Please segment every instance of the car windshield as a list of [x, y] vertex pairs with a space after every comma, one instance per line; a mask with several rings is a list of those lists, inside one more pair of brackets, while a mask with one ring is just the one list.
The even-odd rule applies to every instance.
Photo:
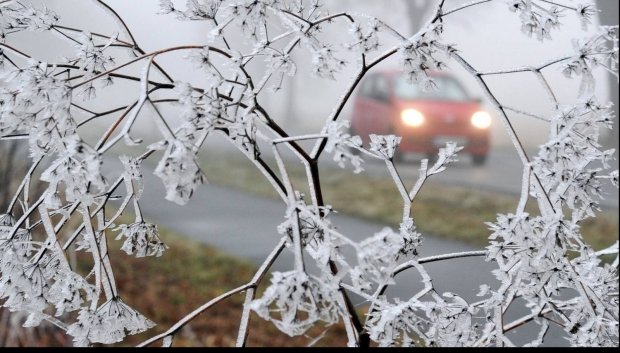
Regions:
[[409, 83], [405, 76], [400, 76], [396, 78], [395, 89], [395, 93], [398, 98], [407, 100], [420, 99], [438, 100], [459, 101], [465, 101], [469, 100], [469, 96], [458, 81], [450, 77], [444, 76], [434, 77], [433, 80], [437, 85], [437, 89], [426, 92], [418, 85]]

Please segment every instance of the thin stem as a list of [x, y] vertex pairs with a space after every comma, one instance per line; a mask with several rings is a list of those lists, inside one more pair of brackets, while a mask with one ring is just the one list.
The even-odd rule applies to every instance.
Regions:
[[[275, 248], [263, 263], [255, 274], [251, 281], [245, 284], [227, 292], [213, 299], [199, 307], [173, 325], [170, 329], [139, 344], [137, 347], [144, 347], [150, 345], [155, 342], [168, 336], [172, 336], [190, 322], [213, 306], [234, 295], [250, 289], [255, 289], [284, 248], [285, 244], [285, 238], [282, 238]], [[247, 320], [247, 321], [242, 321], [242, 325], [246, 322], [246, 330], [249, 322], [249, 310], [248, 312], [247, 318], [242, 315], [242, 320]], [[244, 345], [247, 337], [247, 333], [243, 333], [242, 345]], [[238, 338], [237, 344], [241, 343]], [[244, 311], [245, 309], [246, 305], [244, 305]]]
[[130, 38], [131, 42], [134, 46], [137, 46], [137, 43], [131, 31], [126, 23], [118, 13], [110, 6], [102, 0], [94, 0], [96, 4], [97, 4], [107, 12], [112, 15], [113, 19], [118, 23], [120, 28], [125, 31], [125, 34]]
[[28, 191], [24, 191], [25, 186], [28, 179], [28, 176], [32, 176], [36, 169], [44, 158], [43, 156], [37, 158], [29, 169], [26, 174], [26, 177], [22, 179], [22, 181], [18, 187], [13, 198], [9, 204], [6, 213], [11, 213], [22, 191], [26, 192]]
[[252, 300], [254, 300], [256, 293], [256, 287], [261, 283], [262, 279], [274, 262], [280, 255], [286, 244], [287, 238], [284, 236], [268, 256], [250, 282], [253, 286], [248, 289], [244, 303], [242, 316], [240, 322], [236, 345], [238, 347], [245, 347], [248, 335], [248, 329], [251, 316], [250, 313], [250, 304]]
[[139, 347], [143, 347], [148, 346], [155, 342], [168, 336], [172, 336], [175, 334], [186, 325], [204, 312], [209, 309], [213, 306], [234, 295], [242, 292], [252, 287], [250, 283], [240, 286], [221, 295], [213, 299], [199, 307], [173, 325], [170, 329], [143, 342], [136, 346]]
[[470, 7], [473, 7], [482, 4], [490, 2], [495, 0], [480, 0], [476, 1], [473, 1], [460, 6], [453, 9], [448, 10], [442, 13], [442, 17], [444, 17], [460, 11]]
[[[529, 166], [530, 162], [529, 158], [505, 110], [492, 92], [487, 84], [480, 74], [461, 56], [457, 52], [452, 55], [458, 63], [474, 76], [489, 99], [500, 113], [502, 121], [511, 140], [524, 166]], [[539, 191], [543, 193], [545, 197], [546, 207], [543, 206], [543, 211], [548, 209], [548, 213], [555, 214], [554, 206], [536, 173], [532, 172], [532, 175]], [[526, 191], [522, 190], [522, 194]]]
[[[144, 54], [135, 58], [104, 72], [95, 75], [82, 82], [71, 87], [71, 89], [75, 89], [81, 86], [91, 82], [104, 76], [119, 70], [134, 63], [135, 63], [147, 58], [155, 57], [162, 54], [176, 51], [183, 50], [200, 49], [204, 48], [203, 46], [193, 45], [183, 45], [164, 49], [153, 52], [152, 53]], [[229, 57], [230, 56], [223, 51], [215, 48], [209, 47], [209, 51], [210, 50], [217, 52]]]
[[[565, 56], [548, 61], [535, 67], [529, 66], [517, 68], [503, 69], [493, 71], [489, 71], [485, 72], [484, 71], [474, 72], [474, 75], [483, 76], [488, 76], [510, 74], [529, 72], [537, 71], [541, 71], [551, 66], [555, 65], [564, 61], [578, 57], [579, 56], [573, 55], [568, 55], [570, 56]], [[591, 54], [586, 54], [585, 57], [588, 57], [598, 55], [609, 55], [615, 53], [612, 51], [607, 52], [599, 52]]]

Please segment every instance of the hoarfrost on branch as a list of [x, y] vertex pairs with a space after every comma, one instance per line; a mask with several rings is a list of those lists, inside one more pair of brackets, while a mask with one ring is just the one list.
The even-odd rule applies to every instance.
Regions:
[[[618, 346], [618, 245], [597, 252], [584, 242], [579, 225], [599, 212], [602, 182], [618, 186], [618, 171], [608, 170], [615, 151], [602, 150], [598, 142], [600, 130], [612, 128], [611, 106], [595, 98], [593, 70], [601, 69], [618, 78], [618, 27], [603, 27], [593, 36], [573, 40], [574, 50], [557, 59], [541, 58], [539, 66], [484, 72], [472, 66], [456, 44], [445, 43], [441, 35], [452, 14], [493, 1], [481, 0], [450, 9], [443, 0], [437, 0], [434, 13], [416, 34], [401, 34], [377, 18], [357, 13], [330, 13], [320, 0], [189, 0], [185, 3], [160, 0], [160, 13], [184, 21], [204, 21], [210, 25], [209, 42], [144, 52], [121, 17], [103, 0], [91, 0], [117, 21], [118, 33], [100, 34], [65, 26], [52, 9], [32, 6], [26, 1], [0, 1], [0, 140], [24, 139], [29, 143], [32, 165], [7, 209], [0, 212], [0, 297], [5, 308], [29, 314], [24, 326], [36, 326], [46, 319], [72, 337], [76, 345], [112, 344], [155, 325], [120, 298], [107, 250], [110, 235], [124, 240], [122, 250], [132, 257], [161, 256], [167, 248], [158, 235], [157, 226], [143, 219], [139, 201], [143, 191], [142, 162], [160, 156], [154, 173], [165, 184], [167, 200], [184, 205], [207, 179], [196, 160], [208, 136], [222, 134], [256, 165], [286, 203], [285, 222], [276, 229], [282, 236], [251, 282], [211, 300], [162, 333], [140, 344], [149, 345], [160, 340], [168, 347], [181, 328], [216, 303], [238, 293], [246, 293], [237, 346], [245, 345], [252, 311], [291, 336], [301, 335], [320, 322], [329, 325], [343, 321], [350, 346], [382, 345], [465, 346], [512, 346], [508, 333], [530, 321], [538, 322], [540, 330], [528, 345], [541, 345], [551, 324], [562, 328], [572, 346]], [[408, 79], [428, 89], [436, 89], [430, 71], [443, 69], [447, 61], [461, 66], [474, 77], [494, 105], [525, 167], [521, 200], [512, 214], [501, 214], [489, 224], [489, 245], [480, 251], [419, 258], [424, 236], [417, 231], [411, 205], [428, 178], [447, 169], [462, 147], [449, 142], [432, 165], [423, 160], [418, 181], [408, 187], [393, 162], [401, 137], [372, 135], [369, 147], [347, 132], [347, 123], [340, 120], [342, 109], [365, 74], [380, 62], [397, 55]], [[331, 206], [324, 204], [319, 183], [318, 159], [326, 151], [344, 168], [351, 164], [355, 173], [362, 172], [365, 158], [382, 159], [403, 200], [402, 222], [399, 230], [386, 228], [358, 243], [337, 231], [330, 218]], [[356, 65], [358, 73], [318, 134], [289, 137], [259, 102], [267, 87], [280, 89], [283, 75], [296, 76], [295, 50], [311, 56], [314, 75], [327, 79], [338, 78], [345, 65]], [[510, 122], [509, 108], [503, 105], [485, 83], [488, 75], [508, 75], [531, 73], [548, 93], [555, 113], [541, 119], [549, 122], [549, 137], [536, 156], [528, 156]], [[522, 33], [541, 41], [551, 40], [564, 21], [578, 21], [586, 28], [597, 10], [587, 1], [507, 0], [506, 8], [520, 18]], [[478, 255], [495, 264], [499, 286], [481, 285], [478, 302], [469, 303], [455, 293], [438, 293], [424, 264]], [[160, 132], [160, 141], [146, 147], [142, 155], [120, 157], [125, 170], [117, 180], [110, 180], [102, 167], [104, 155], [117, 144], [143, 145], [131, 129], [144, 108], [156, 112], [148, 115]], [[12, 40], [16, 32], [51, 32], [74, 45], [74, 56], [53, 62], [41, 61], [21, 49]], [[209, 86], [199, 87], [175, 80], [156, 61], [161, 55], [183, 51], [196, 71], [209, 77]], [[133, 104], [95, 113], [80, 106], [121, 81], [136, 82]], [[578, 100], [558, 101], [544, 74], [549, 69], [561, 70], [567, 77], [581, 81]], [[417, 271], [425, 288], [408, 298], [388, 299], [384, 294], [403, 271]], [[306, 168], [310, 195], [302, 194], [289, 178], [281, 151], [289, 148]], [[272, 272], [269, 288], [259, 296], [256, 289], [282, 251], [292, 251], [296, 262], [289, 272]], [[108, 115], [117, 118], [94, 144], [86, 142], [80, 132], [93, 121]], [[92, 269], [86, 276], [75, 272], [67, 258], [70, 251], [84, 251], [92, 255]], [[346, 43], [331, 43], [322, 36], [338, 20], [350, 26]], [[240, 28], [253, 49], [241, 53], [226, 36], [235, 28]], [[268, 140], [276, 156], [277, 170], [263, 161], [257, 141]], [[47, 184], [44, 192], [30, 200], [29, 179], [45, 164], [39, 179]], [[511, 323], [503, 320], [510, 305], [525, 305], [532, 313]], [[175, 127], [160, 107], [169, 103], [181, 109], [182, 124]], [[352, 293], [368, 300], [366, 320], [359, 316], [349, 298]], [[121, 213], [129, 208], [136, 214], [135, 223], [116, 225]], [[121, 69], [136, 62], [144, 68], [138, 77], [119, 73]], [[108, 214], [106, 206], [119, 192], [123, 195], [114, 214]], [[530, 215], [524, 211], [529, 200], [535, 200], [540, 214]], [[257, 62], [264, 66], [262, 74], [250, 75], [247, 66]], [[155, 91], [166, 91], [175, 98], [164, 100], [152, 98]], [[357, 259], [343, 257], [342, 248], [354, 249]], [[302, 148], [302, 139], [316, 142], [311, 151]], [[616, 254], [613, 264], [603, 263], [600, 256]], [[357, 62], [348, 63], [343, 52], [355, 53]], [[319, 273], [306, 270], [311, 263]], [[87, 112], [89, 119], [77, 121]]]

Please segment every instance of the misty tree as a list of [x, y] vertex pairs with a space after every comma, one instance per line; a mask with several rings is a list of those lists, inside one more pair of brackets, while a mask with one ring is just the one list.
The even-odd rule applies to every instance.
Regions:
[[[615, 1], [601, 0], [597, 0], [596, 3], [600, 11], [600, 16], [601, 24], [606, 25], [613, 25], [617, 23], [619, 8], [619, 2]], [[619, 109], [618, 111], [619, 103], [619, 99], [620, 95], [619, 90], [618, 80], [610, 80], [609, 86], [611, 99], [614, 105], [615, 121], [614, 126], [618, 127]], [[618, 128], [611, 130], [611, 134], [609, 134], [610, 145], [618, 150], [619, 144], [619, 139]]]
[[[156, 325], [121, 298], [108, 252], [111, 238], [119, 238], [126, 256], [159, 257], [168, 248], [159, 237], [157, 226], [140, 209], [141, 196], [150, 191], [143, 186], [143, 163], [154, 159], [154, 173], [166, 187], [165, 199], [183, 206], [207, 179], [196, 160], [206, 140], [213, 135], [224, 136], [261, 171], [285, 204], [284, 222], [273, 231], [281, 236], [253, 278], [247, 283], [206, 302], [164, 332], [141, 343], [170, 346], [180, 329], [221, 301], [243, 293], [245, 297], [236, 345], [245, 346], [250, 320], [265, 319], [290, 336], [302, 335], [313, 325], [343, 323], [350, 346], [414, 346], [513, 346], [508, 334], [527, 323], [535, 323], [538, 330], [528, 346], [542, 345], [551, 326], [559, 327], [571, 346], [618, 346], [618, 242], [608, 249], [593, 249], [582, 237], [580, 225], [598, 214], [602, 183], [618, 184], [618, 171], [609, 170], [615, 151], [602, 149], [597, 142], [602, 129], [611, 129], [614, 120], [610, 104], [596, 100], [593, 70], [604, 70], [618, 76], [618, 26], [603, 26], [593, 35], [575, 38], [572, 51], [550, 58], [541, 57], [538, 66], [481, 70], [471, 65], [457, 43], [446, 43], [441, 36], [453, 14], [484, 6], [494, 0], [479, 0], [451, 8], [446, 0], [436, 0], [424, 23], [412, 33], [401, 33], [374, 16], [345, 12], [332, 13], [320, 0], [189, 0], [185, 3], [160, 0], [161, 15], [210, 24], [209, 42], [163, 48], [148, 53], [138, 44], [125, 20], [103, 0], [91, 0], [117, 22], [117, 33], [97, 33], [67, 26], [51, 8], [33, 6], [26, 1], [0, 1], [0, 68], [0, 142], [20, 141], [29, 145], [30, 164], [17, 186], [1, 184], [3, 193], [11, 192], [10, 204], [0, 212], [0, 299], [7, 310], [28, 314], [23, 326], [32, 327], [48, 321], [71, 336], [76, 345], [111, 344]], [[419, 257], [424, 237], [417, 229], [412, 204], [428, 179], [448, 168], [463, 147], [449, 142], [432, 163], [422, 160], [417, 181], [402, 180], [393, 158], [401, 137], [372, 135], [368, 146], [349, 134], [340, 113], [363, 77], [386, 58], [399, 57], [402, 70], [412, 83], [434, 90], [431, 70], [442, 70], [447, 62], [461, 66], [475, 79], [495, 109], [523, 165], [521, 198], [513, 211], [489, 222], [489, 246], [478, 251]], [[403, 201], [402, 220], [398, 229], [386, 228], [358, 243], [339, 232], [321, 188], [319, 158], [326, 154], [355, 173], [362, 172], [365, 159], [382, 160]], [[329, 80], [351, 80], [320, 132], [290, 137], [260, 103], [267, 89], [298, 73], [293, 53], [312, 57], [314, 75]], [[586, 1], [499, 0], [520, 20], [523, 34], [539, 41], [551, 41], [563, 22], [580, 21], [587, 28], [598, 10]], [[455, 293], [437, 291], [426, 264], [477, 256], [493, 264], [497, 284], [483, 284], [474, 303]], [[489, 76], [508, 76], [520, 73], [531, 74], [545, 91], [553, 114], [541, 117], [522, 107], [505, 106], [486, 83]], [[45, 62], [20, 47], [19, 32], [52, 33], [74, 46], [73, 56]], [[527, 154], [511, 123], [515, 119], [538, 119], [548, 122], [550, 136], [533, 157]], [[157, 60], [173, 52], [184, 52], [196, 75], [208, 77], [208, 84], [200, 87], [173, 78]], [[546, 77], [548, 70], [561, 70], [567, 78], [581, 81], [578, 99], [560, 102]], [[397, 284], [400, 272], [417, 272], [424, 288], [398, 300], [386, 297], [386, 289]], [[106, 92], [121, 82], [135, 83], [130, 105], [107, 103], [104, 110], [89, 109]], [[134, 127], [138, 119], [150, 121], [159, 131], [158, 142], [146, 145]], [[287, 176], [290, 163], [300, 163], [306, 168], [308, 195]], [[288, 271], [268, 273], [272, 264], [283, 252], [293, 253], [294, 263]], [[83, 252], [92, 258], [90, 270], [82, 274], [68, 259], [72, 252]], [[351, 28], [345, 41], [333, 42], [324, 34], [339, 24]], [[105, 116], [113, 121], [91, 142], [84, 133]], [[118, 144], [143, 150], [140, 154], [106, 158]], [[242, 51], [227, 35], [240, 29], [252, 47]], [[115, 157], [124, 168], [120, 177], [111, 179], [105, 168]], [[508, 307], [521, 306], [529, 313], [515, 321], [506, 321]], [[366, 316], [360, 316], [350, 299], [353, 294], [367, 300]], [[262, 158], [265, 147], [272, 150], [277, 160], [274, 168]], [[352, 79], [339, 75], [347, 64], [358, 68]], [[119, 225], [121, 214], [133, 211], [135, 221]], [[38, 179], [46, 188], [37, 194], [29, 185]], [[123, 69], [140, 64], [141, 73], [133, 76]], [[295, 162], [281, 157], [285, 149], [295, 154]], [[529, 215], [524, 209], [532, 202], [538, 211]], [[353, 53], [358, 60], [346, 62], [343, 53]], [[258, 284], [269, 281], [265, 292], [257, 292]], [[314, 148], [306, 149], [301, 142], [314, 141]], [[356, 252], [353, 258], [344, 255], [345, 248]], [[601, 261], [602, 255], [612, 255], [612, 261]], [[167, 115], [167, 105], [177, 110]]]
[[403, 0], [407, 10], [407, 18], [409, 21], [412, 33], [418, 30], [423, 23], [425, 17], [432, 8], [434, 2], [419, 0]]

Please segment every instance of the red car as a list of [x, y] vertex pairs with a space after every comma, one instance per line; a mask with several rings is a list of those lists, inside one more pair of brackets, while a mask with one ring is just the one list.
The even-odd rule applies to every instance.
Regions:
[[446, 73], [435, 73], [431, 75], [438, 89], [431, 92], [425, 92], [419, 87], [408, 82], [404, 75], [397, 71], [385, 71], [371, 74], [362, 82], [354, 103], [354, 109], [351, 121], [351, 134], [360, 136], [365, 144], [369, 143], [369, 134], [392, 135], [402, 136], [399, 153], [423, 153], [432, 158], [441, 147], [445, 146], [447, 141], [453, 141], [464, 148], [463, 152], [470, 154], [475, 165], [481, 165], [485, 163], [489, 151], [491, 116], [483, 110], [479, 100], [472, 99], [457, 79], [453, 76]]

